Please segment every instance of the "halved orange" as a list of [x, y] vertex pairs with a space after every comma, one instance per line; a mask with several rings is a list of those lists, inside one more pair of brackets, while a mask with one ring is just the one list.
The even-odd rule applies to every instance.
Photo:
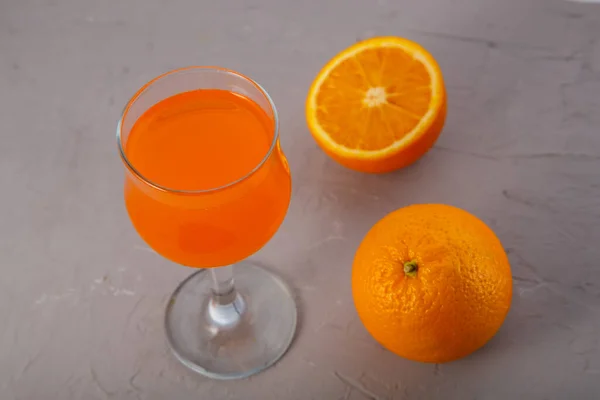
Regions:
[[392, 171], [410, 164], [420, 158], [436, 141], [444, 124], [446, 112], [446, 95], [441, 71], [435, 59], [419, 44], [399, 37], [377, 37], [356, 43], [337, 55], [324, 66], [315, 79], [308, 93], [306, 104], [306, 120], [312, 135], [323, 150], [334, 159], [343, 165], [359, 171], [376, 173]]

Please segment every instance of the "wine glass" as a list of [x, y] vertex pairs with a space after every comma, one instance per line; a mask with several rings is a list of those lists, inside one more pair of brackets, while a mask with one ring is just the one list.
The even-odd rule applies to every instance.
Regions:
[[245, 259], [265, 245], [282, 223], [289, 205], [291, 193], [291, 178], [286, 159], [279, 145], [278, 113], [273, 102], [262, 86], [242, 74], [219, 67], [188, 67], [165, 73], [143, 86], [126, 105], [117, 128], [117, 137], [120, 154], [125, 167], [125, 203], [131, 222], [144, 241], [159, 254], [176, 263], [198, 269], [178, 286], [168, 302], [165, 319], [166, 336], [175, 356], [189, 368], [210, 378], [229, 379], [248, 377], [273, 365], [288, 349], [296, 331], [297, 311], [291, 291], [283, 281], [265, 269]]

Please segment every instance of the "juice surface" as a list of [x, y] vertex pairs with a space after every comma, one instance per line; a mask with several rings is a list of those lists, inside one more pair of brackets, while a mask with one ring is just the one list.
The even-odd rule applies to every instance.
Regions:
[[251, 255], [262, 247], [278, 229], [286, 213], [291, 193], [291, 180], [286, 160], [278, 145], [259, 169], [248, 176], [265, 158], [273, 141], [274, 122], [258, 105], [247, 98], [231, 92], [219, 90], [197, 90], [179, 94], [161, 101], [149, 109], [136, 121], [125, 144], [125, 153], [130, 163], [146, 179], [167, 189], [190, 191], [216, 189], [244, 178], [239, 182], [226, 188], [197, 194], [180, 194], [156, 189], [127, 172], [125, 184], [125, 201], [131, 221], [142, 238], [158, 253], [177, 263], [193, 267], [214, 267], [232, 264]]
[[259, 106], [243, 96], [222, 90], [196, 90], [175, 95], [158, 103], [141, 116], [133, 127], [126, 145], [126, 154], [131, 163], [142, 176], [159, 185], [170, 189], [183, 190], [200, 190], [217, 188], [241, 178], [257, 166], [267, 153], [271, 143], [273, 132], [273, 122]]

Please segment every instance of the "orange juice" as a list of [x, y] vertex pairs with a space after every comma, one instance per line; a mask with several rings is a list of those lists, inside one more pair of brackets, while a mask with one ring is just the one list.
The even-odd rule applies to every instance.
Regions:
[[291, 182], [286, 160], [277, 143], [269, 155], [275, 135], [275, 122], [260, 106], [244, 96], [229, 91], [208, 89], [185, 92], [163, 100], [148, 109], [135, 123], [125, 143], [125, 152], [128, 160], [138, 173], [156, 186], [148, 185], [128, 170], [125, 185], [126, 207], [134, 226], [142, 238], [158, 253], [175, 262], [192, 267], [214, 267], [227, 265], [248, 257], [262, 247], [276, 231], [284, 218], [290, 200]]

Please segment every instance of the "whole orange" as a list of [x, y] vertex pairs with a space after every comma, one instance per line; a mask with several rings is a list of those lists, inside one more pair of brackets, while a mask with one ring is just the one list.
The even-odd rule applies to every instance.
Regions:
[[355, 305], [360, 318], [371, 335], [386, 348], [403, 357], [417, 361], [439, 363], [461, 358], [480, 348], [493, 337], [502, 324], [509, 310], [512, 296], [512, 277], [508, 259], [498, 238], [481, 220], [467, 212], [451, 206], [429, 204], [409, 206], [393, 212], [382, 219], [367, 233], [355, 255], [352, 274], [352, 288]]

